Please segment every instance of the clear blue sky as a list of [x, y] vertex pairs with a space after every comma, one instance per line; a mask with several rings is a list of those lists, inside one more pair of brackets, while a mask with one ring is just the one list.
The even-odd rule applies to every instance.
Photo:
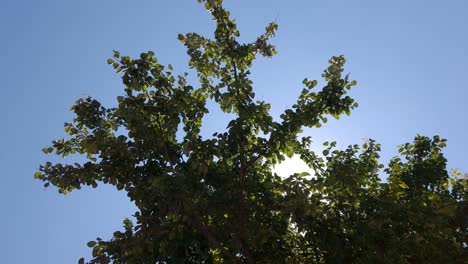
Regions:
[[[121, 227], [122, 220], [133, 213], [134, 209], [124, 194], [107, 187], [78, 191], [65, 196], [58, 194], [54, 188], [44, 190], [41, 183], [32, 178], [39, 164], [47, 160], [59, 161], [52, 156], [45, 156], [40, 150], [53, 139], [63, 137], [63, 123], [73, 117], [68, 109], [78, 97], [90, 95], [99, 99], [106, 105], [113, 105], [116, 96], [124, 91], [119, 77], [105, 62], [115, 49], [133, 57], [143, 51], [154, 50], [162, 63], [171, 63], [177, 70], [187, 71], [185, 49], [176, 39], [177, 34], [194, 31], [210, 36], [213, 25], [208, 13], [193, 0], [158, 1], [154, 0], [104, 0], [98, 1], [17, 0], [3, 1], [0, 9], [1, 93], [0, 116], [2, 147], [0, 162], [4, 187], [0, 195], [2, 236], [0, 248], [2, 263], [44, 263], [51, 264], [74, 263], [82, 256], [90, 256], [86, 243], [99, 236], [105, 239]], [[364, 0], [311, 0], [224, 0], [238, 22], [242, 39], [253, 40], [269, 21], [276, 20], [280, 27], [275, 40], [279, 53], [273, 60], [259, 60], [252, 71], [257, 95], [273, 104], [272, 113], [276, 115], [293, 104], [304, 78], [318, 78], [332, 55], [345, 54], [348, 60], [346, 69], [359, 84], [351, 93], [361, 105], [351, 116], [332, 122], [320, 129], [305, 130], [319, 142], [337, 139], [339, 147], [361, 142], [362, 137], [373, 138], [383, 144], [383, 161], [396, 154], [396, 145], [410, 141], [418, 133], [430, 136], [438, 134], [448, 139], [446, 153], [450, 168], [458, 168], [463, 172], [468, 172], [466, 153], [468, 149], [467, 132], [468, 15], [468, 2], [464, 0], [400, 0], [386, 1]], [[215, 116], [207, 119], [209, 129], [219, 127], [222, 122]]]

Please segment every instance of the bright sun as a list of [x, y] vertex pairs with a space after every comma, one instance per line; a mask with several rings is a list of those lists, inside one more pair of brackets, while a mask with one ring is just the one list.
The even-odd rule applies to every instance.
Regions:
[[283, 178], [285, 178], [295, 173], [309, 172], [310, 175], [314, 175], [313, 171], [309, 168], [305, 162], [301, 160], [299, 155], [295, 155], [291, 158], [287, 158], [286, 156], [286, 160], [279, 164], [274, 167], [273, 171]]

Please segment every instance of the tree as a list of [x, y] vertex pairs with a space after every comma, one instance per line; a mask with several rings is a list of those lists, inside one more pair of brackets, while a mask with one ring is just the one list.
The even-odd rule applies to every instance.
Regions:
[[[344, 74], [344, 56], [331, 57], [329, 67], [321, 74], [326, 83], [322, 89], [316, 90], [317, 81], [305, 79], [303, 89], [296, 103], [276, 120], [269, 113], [270, 104], [255, 99], [249, 69], [257, 56], [271, 57], [277, 52], [269, 40], [274, 35], [278, 25], [272, 22], [254, 42], [245, 44], [238, 42], [239, 31], [220, 0], [200, 1], [212, 15], [216, 25], [213, 40], [192, 32], [178, 37], [185, 46], [190, 57], [189, 66], [197, 72], [200, 83], [196, 88], [186, 83], [187, 74], [175, 76], [172, 67], [159, 64], [153, 52], [149, 51], [134, 59], [116, 52], [108, 61], [122, 76], [126, 94], [117, 97], [117, 107], [107, 108], [91, 97], [79, 99], [72, 108], [76, 116], [71, 123], [65, 123], [66, 139], [55, 140], [44, 151], [65, 157], [70, 154], [86, 155], [85, 163], [64, 164], [48, 162], [41, 166], [35, 177], [58, 188], [59, 192], [65, 194], [84, 185], [96, 187], [99, 182], [113, 185], [119, 190], [125, 190], [138, 209], [134, 216], [137, 221], [124, 220], [124, 231], [116, 231], [108, 242], [99, 238], [87, 244], [92, 247], [93, 259], [87, 263], [434, 263], [463, 263], [467, 250], [467, 179], [455, 171], [453, 178], [447, 173], [446, 160], [441, 151], [446, 142], [437, 136], [430, 138], [418, 135], [412, 143], [400, 146], [401, 157], [395, 157], [385, 170], [389, 180], [383, 183], [378, 176], [384, 166], [378, 162], [380, 146], [372, 139], [339, 151], [333, 143], [325, 142], [322, 156], [310, 150], [311, 137], [299, 137], [303, 127], [320, 127], [328, 118], [350, 113], [358, 104], [346, 93], [357, 83]], [[208, 113], [207, 100], [213, 100], [221, 110], [234, 116], [225, 130], [206, 138], [201, 135], [202, 119]], [[272, 166], [296, 154], [314, 170], [313, 176], [301, 172], [282, 179], [272, 171]]]

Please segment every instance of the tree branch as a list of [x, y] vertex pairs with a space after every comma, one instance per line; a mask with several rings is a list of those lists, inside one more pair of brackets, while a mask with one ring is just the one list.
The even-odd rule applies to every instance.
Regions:
[[[231, 263], [241, 263], [239, 259], [232, 253], [225, 248], [216, 238], [209, 229], [206, 225], [204, 225], [202, 220], [197, 214], [193, 214], [195, 215], [192, 215], [192, 220], [194, 220], [196, 225], [195, 226], [208, 241], [213, 247], [219, 249], [222, 254], [227, 258], [229, 259]], [[193, 222], [188, 222], [189, 225], [193, 225]]]
[[244, 192], [245, 188], [245, 182], [246, 170], [244, 166], [244, 162], [241, 160], [239, 179], [239, 200], [240, 198], [239, 207], [239, 211], [240, 231], [242, 248], [246, 256], [248, 264], [252, 264], [255, 263], [252, 253], [247, 243], [248, 242], [248, 238], [246, 222], [246, 211], [245, 196]]

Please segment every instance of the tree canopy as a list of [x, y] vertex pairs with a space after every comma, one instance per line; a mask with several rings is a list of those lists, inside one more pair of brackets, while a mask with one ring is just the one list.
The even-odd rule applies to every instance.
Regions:
[[[139, 58], [131, 58], [116, 51], [108, 61], [121, 75], [125, 87], [123, 95], [117, 97], [117, 106], [108, 108], [92, 97], [78, 99], [71, 109], [77, 116], [69, 123], [65, 123], [66, 138], [52, 141], [52, 146], [42, 149], [46, 153], [54, 153], [63, 157], [73, 154], [84, 155], [87, 161], [68, 164], [46, 162], [34, 177], [57, 187], [59, 192], [65, 194], [86, 185], [96, 187], [99, 183], [110, 184], [126, 192], [136, 206], [135, 223], [128, 219], [124, 219], [124, 230], [116, 231], [110, 240], [98, 239], [88, 242], [93, 258], [88, 263], [422, 263], [463, 263], [467, 256], [467, 207], [468, 180], [457, 171], [448, 172], [442, 149], [447, 142], [438, 136], [428, 137], [417, 135], [413, 142], [399, 146], [399, 156], [392, 158], [387, 167], [379, 163], [380, 145], [371, 139], [339, 150], [334, 142], [325, 142], [323, 153], [316, 153], [310, 149], [312, 139], [301, 135], [303, 128], [318, 127], [327, 122], [327, 118], [349, 114], [358, 105], [347, 93], [357, 83], [344, 74], [345, 57], [333, 56], [322, 75], [325, 85], [319, 89], [315, 80], [303, 79], [304, 86], [295, 104], [278, 118], [269, 114], [270, 104], [256, 98], [249, 75], [253, 61], [259, 56], [270, 57], [276, 54], [275, 48], [269, 41], [275, 34], [278, 24], [270, 23], [263, 34], [251, 43], [239, 43], [239, 30], [220, 0], [199, 1], [212, 15], [216, 28], [212, 39], [195, 33], [179, 34], [178, 38], [188, 50], [190, 68], [196, 71], [200, 83], [192, 86], [186, 80], [187, 74], [175, 75], [172, 65], [160, 65], [153, 51], [142, 53]], [[208, 137], [201, 134], [203, 119], [209, 112], [207, 101], [213, 101], [224, 112], [233, 117], [226, 128]], [[275, 165], [296, 154], [314, 171], [313, 175], [298, 172], [282, 179], [272, 170]], [[380, 180], [384, 172], [387, 181]]]

